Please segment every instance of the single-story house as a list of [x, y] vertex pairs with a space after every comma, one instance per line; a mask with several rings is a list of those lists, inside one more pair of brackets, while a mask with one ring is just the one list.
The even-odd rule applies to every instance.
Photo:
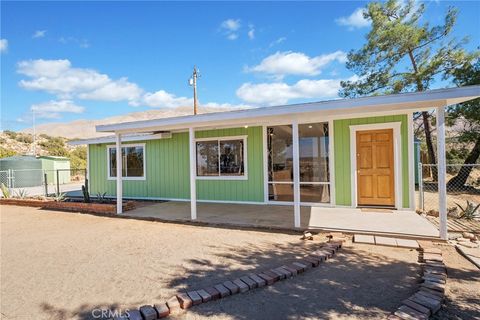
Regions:
[[116, 136], [79, 140], [71, 143], [88, 145], [88, 173], [91, 193], [104, 192], [117, 198], [117, 210], [120, 214], [122, 198], [180, 200], [191, 201], [191, 219], [197, 218], [196, 201], [247, 203], [289, 204], [294, 206], [295, 226], [300, 226], [300, 205], [340, 207], [384, 207], [415, 210], [415, 181], [413, 112], [436, 109], [438, 150], [441, 227], [440, 236], [446, 239], [445, 140], [445, 128], [444, 119], [445, 107], [480, 97], [480, 85], [413, 93], [407, 93], [335, 100], [233, 111], [120, 123], [97, 126], [97, 132], [113, 132]]

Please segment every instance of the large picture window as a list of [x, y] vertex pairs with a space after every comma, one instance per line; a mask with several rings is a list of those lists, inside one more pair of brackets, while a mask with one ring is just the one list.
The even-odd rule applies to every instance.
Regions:
[[220, 138], [196, 141], [197, 163], [197, 176], [207, 178], [219, 177], [230, 178], [246, 178], [245, 166], [246, 150], [245, 146], [246, 140], [245, 138], [238, 138], [226, 137], [224, 138]]
[[[145, 146], [142, 144], [140, 145], [132, 145], [122, 146], [122, 177], [128, 179], [145, 179], [145, 163], [144, 150]], [[116, 146], [108, 146], [108, 171], [110, 179], [115, 179], [117, 174], [117, 169]]]

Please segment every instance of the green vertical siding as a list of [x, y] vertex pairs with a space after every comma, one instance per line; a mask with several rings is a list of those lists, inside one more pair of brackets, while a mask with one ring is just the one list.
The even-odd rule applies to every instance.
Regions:
[[[145, 143], [146, 171], [146, 180], [124, 180], [123, 185], [124, 197], [142, 197], [176, 199], [190, 199], [189, 160], [189, 144], [188, 133], [174, 133], [170, 139], [151, 140], [143, 142], [131, 142], [135, 143]], [[263, 151], [262, 127], [252, 127], [250, 128], [239, 128], [216, 130], [200, 131], [196, 133], [196, 138], [247, 135], [248, 180], [197, 180], [197, 199], [202, 200], [248, 201], [263, 201]], [[107, 179], [107, 144], [89, 145], [90, 190], [92, 194], [105, 192], [111, 196], [115, 195], [115, 181]]]
[[349, 126], [354, 125], [372, 124], [394, 122], [401, 122], [401, 146], [402, 158], [401, 160], [402, 166], [400, 175], [402, 180], [402, 203], [405, 208], [409, 207], [409, 184], [408, 161], [409, 157], [408, 152], [408, 120], [407, 115], [396, 115], [392, 116], [386, 116], [362, 118], [339, 120], [334, 120], [334, 147], [335, 169], [335, 192], [336, 204], [348, 206], [352, 205], [351, 192], [351, 187], [352, 181], [350, 157], [350, 131]]

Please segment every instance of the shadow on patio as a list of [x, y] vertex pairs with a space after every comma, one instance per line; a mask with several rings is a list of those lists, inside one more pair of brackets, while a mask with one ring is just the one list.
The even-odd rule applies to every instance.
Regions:
[[[301, 206], [301, 229], [340, 231], [352, 233], [360, 233], [409, 237], [430, 238], [438, 238], [438, 231], [436, 227], [424, 218], [412, 211], [388, 210], [383, 211], [348, 208], [336, 208]], [[257, 228], [265, 228], [285, 230], [294, 230], [294, 219], [293, 206], [288, 205], [225, 204], [221, 203], [197, 203], [197, 222], [222, 226], [231, 226]], [[157, 203], [150, 203], [144, 202], [137, 208], [131, 211], [123, 212], [123, 216], [138, 218], [178, 222], [190, 222], [190, 202], [168, 201]]]

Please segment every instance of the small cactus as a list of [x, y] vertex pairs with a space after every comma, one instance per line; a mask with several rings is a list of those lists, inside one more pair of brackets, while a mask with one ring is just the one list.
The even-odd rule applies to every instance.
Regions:
[[88, 180], [86, 180], [85, 185], [82, 185], [82, 189], [83, 197], [85, 203], [90, 203], [90, 196], [88, 188]]

